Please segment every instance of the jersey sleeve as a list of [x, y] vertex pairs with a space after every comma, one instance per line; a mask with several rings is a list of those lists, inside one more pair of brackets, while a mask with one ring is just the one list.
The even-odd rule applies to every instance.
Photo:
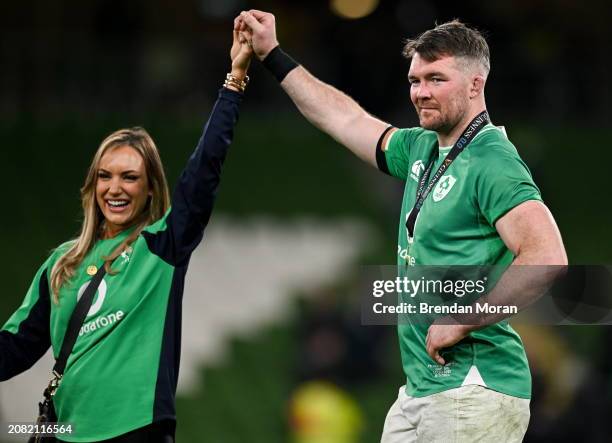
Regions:
[[180, 176], [172, 196], [171, 207], [164, 219], [146, 229], [143, 233], [151, 251], [169, 263], [175, 265], [179, 265], [187, 260], [202, 239], [204, 230], [210, 218], [220, 179], [221, 169], [233, 137], [234, 126], [237, 122], [239, 106], [242, 100], [242, 94], [222, 87], [195, 150]]
[[9, 318], [0, 331], [0, 381], [6, 380], [27, 370], [43, 356], [50, 346], [50, 294], [48, 276], [50, 259], [37, 272], [21, 305], [13, 315]]
[[477, 159], [480, 164], [476, 185], [477, 198], [480, 209], [487, 221], [493, 226], [506, 213], [523, 202], [530, 200], [542, 200], [539, 189], [535, 184], [528, 168], [513, 147], [491, 146], [489, 152]]
[[409, 158], [410, 150], [416, 136], [417, 128], [410, 128], [406, 129], [399, 129], [392, 134], [389, 139], [386, 147], [381, 147], [384, 154], [384, 161], [379, 167], [382, 171], [400, 179], [404, 180], [408, 177], [409, 163]]

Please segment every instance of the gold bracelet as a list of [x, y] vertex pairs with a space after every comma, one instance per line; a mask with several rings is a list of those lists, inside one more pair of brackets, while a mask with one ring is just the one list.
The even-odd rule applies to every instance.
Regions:
[[226, 78], [223, 86], [227, 88], [229, 86], [231, 86], [237, 89], [241, 92], [244, 92], [249, 82], [249, 77], [247, 76], [242, 80], [241, 80], [234, 76], [230, 73], [226, 74]]
[[[234, 82], [225, 81], [223, 86], [226, 88], [230, 89], [234, 89], [242, 93], [243, 93], [245, 89], [240, 85]], [[233, 88], [228, 88], [231, 86]]]

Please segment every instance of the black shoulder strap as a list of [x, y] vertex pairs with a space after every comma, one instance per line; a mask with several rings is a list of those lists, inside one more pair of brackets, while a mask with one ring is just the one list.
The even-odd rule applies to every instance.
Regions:
[[98, 270], [83, 293], [74, 310], [69, 321], [60, 352], [53, 369], [54, 373], [61, 377], [64, 371], [70, 354], [78, 337], [79, 330], [85, 319], [93, 301], [96, 292], [106, 272], [104, 264]]

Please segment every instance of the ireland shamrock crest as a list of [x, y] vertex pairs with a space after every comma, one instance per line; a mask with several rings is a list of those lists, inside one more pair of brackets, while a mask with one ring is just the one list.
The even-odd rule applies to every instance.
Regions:
[[456, 181], [455, 177], [451, 175], [443, 175], [440, 179], [434, 190], [432, 197], [435, 203], [442, 200], [448, 193], [452, 188]]

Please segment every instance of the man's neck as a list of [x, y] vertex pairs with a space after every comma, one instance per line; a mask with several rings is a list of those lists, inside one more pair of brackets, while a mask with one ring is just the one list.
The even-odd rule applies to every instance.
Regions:
[[485, 107], [483, 106], [482, 108], [473, 110], [466, 114], [466, 116], [448, 133], [437, 133], [438, 142], [438, 146], [442, 147], [446, 147], [451, 146], [456, 142], [465, 130], [469, 124]]

